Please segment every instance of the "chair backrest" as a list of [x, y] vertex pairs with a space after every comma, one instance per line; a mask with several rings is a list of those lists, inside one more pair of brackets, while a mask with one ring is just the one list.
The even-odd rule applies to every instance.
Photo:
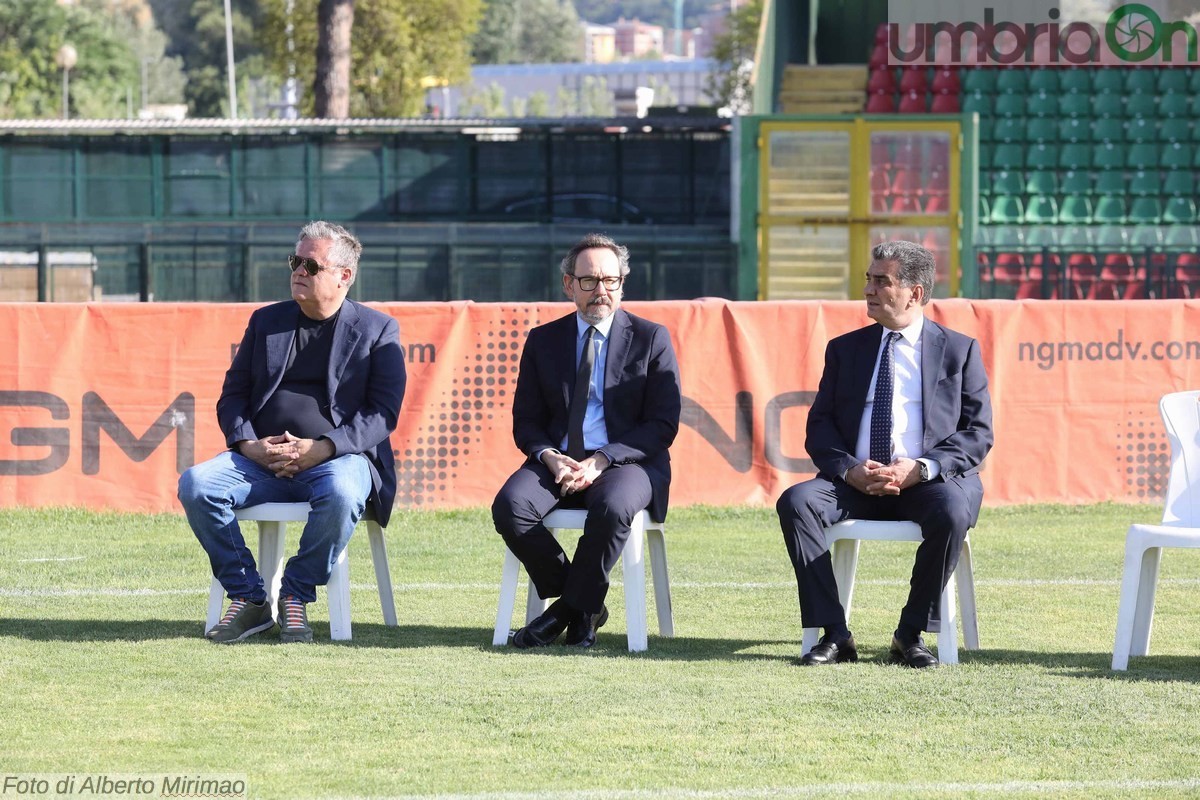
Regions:
[[1200, 391], [1194, 390], [1167, 394], [1160, 400], [1160, 410], [1170, 444], [1171, 456], [1171, 466], [1163, 517], [1163, 524], [1177, 524], [1200, 527]]

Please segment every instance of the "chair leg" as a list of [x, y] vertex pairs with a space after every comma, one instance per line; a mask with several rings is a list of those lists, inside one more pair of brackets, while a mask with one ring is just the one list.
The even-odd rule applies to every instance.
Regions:
[[1127, 537], [1123, 575], [1118, 608], [1116, 632], [1111, 668], [1116, 671], [1122, 671], [1127, 669], [1133, 643], [1135, 624], [1141, 592], [1140, 584], [1143, 576], [1143, 559], [1146, 552], [1131, 532]]
[[384, 624], [391, 627], [398, 627], [398, 622], [385, 539], [383, 529], [376, 521], [367, 521], [367, 530], [372, 553], [372, 558], [381, 605]]
[[1157, 584], [1162, 552], [1162, 547], [1150, 547], [1145, 549], [1141, 559], [1140, 585], [1137, 594], [1137, 602], [1133, 619], [1133, 627], [1131, 641], [1131, 655], [1139, 656], [1148, 655], [1152, 629]]
[[332, 641], [347, 641], [352, 639], [350, 604], [349, 570], [347, 555], [347, 548], [343, 548], [336, 561], [327, 586], [327, 594], [330, 622], [330, 635]]
[[669, 579], [664, 530], [660, 527], [652, 527], [646, 531], [660, 635], [667, 637], [674, 637], [673, 612]]
[[644, 525], [644, 511], [635, 516], [629, 537], [625, 545], [622, 556], [627, 625], [628, 651], [633, 652], [641, 652], [647, 650], [648, 646], [645, 571], [643, 552], [645, 534]]
[[499, 602], [493, 638], [493, 646], [501, 646], [507, 644], [511, 625], [520, 567], [520, 563], [516, 556], [505, 547], [505, 559], [502, 571], [502, 577]]
[[838, 588], [839, 598], [842, 605], [847, 623], [849, 623], [856, 575], [856, 569], [861, 541], [857, 539], [838, 539], [830, 550], [835, 578]]
[[225, 594], [222, 584], [214, 577], [211, 582], [209, 600], [205, 628], [205, 633], [211, 630], [218, 622], [220, 618]]
[[801, 647], [801, 656], [807, 654], [819, 642], [819, 628], [813, 627], [807, 627], [803, 629]]
[[965, 649], [976, 650], [980, 649], [972, 557], [969, 536], [965, 540], [955, 574], [958, 586], [958, 597], [963, 636], [963, 645]]
[[952, 573], [940, 597], [940, 630], [937, 635], [938, 645], [938, 658], [941, 663], [947, 665], [954, 665], [958, 663], [957, 621], [955, 604], [956, 582], [956, 576]]
[[259, 535], [259, 548], [258, 565], [272, 613], [276, 613], [282, 579], [284, 561], [284, 550], [286, 538], [286, 522], [272, 521], [260, 521], [258, 525]]

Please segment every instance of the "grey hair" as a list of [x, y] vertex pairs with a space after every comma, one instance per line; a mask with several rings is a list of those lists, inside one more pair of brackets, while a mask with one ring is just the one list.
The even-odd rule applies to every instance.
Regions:
[[907, 241], [895, 240], [882, 242], [874, 247], [871, 252], [872, 261], [897, 263], [899, 280], [902, 285], [910, 287], [920, 285], [924, 288], [922, 306], [932, 298], [936, 275], [935, 259], [932, 253], [923, 246]]
[[588, 249], [603, 248], [612, 251], [618, 259], [619, 271], [620, 276], [626, 276], [630, 273], [628, 249], [607, 236], [596, 233], [589, 233], [575, 245], [571, 249], [561, 261], [560, 268], [564, 275], [574, 275], [574, 271], [579, 254]]
[[329, 240], [331, 244], [327, 255], [332, 263], [326, 266], [351, 269], [351, 276], [347, 285], [353, 285], [357, 275], [357, 269], [363, 245], [356, 237], [340, 225], [325, 221], [312, 221], [303, 227], [299, 235], [297, 246], [305, 240]]

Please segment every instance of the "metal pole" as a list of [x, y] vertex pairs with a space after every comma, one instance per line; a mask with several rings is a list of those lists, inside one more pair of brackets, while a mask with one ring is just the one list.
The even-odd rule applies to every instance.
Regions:
[[69, 118], [69, 68], [64, 67], [63, 72], [62, 101], [62, 118], [65, 120]]
[[230, 119], [238, 119], [238, 112], [236, 88], [236, 81], [233, 44], [231, 0], [224, 0], [224, 5], [226, 36], [227, 62], [228, 88], [230, 107]]

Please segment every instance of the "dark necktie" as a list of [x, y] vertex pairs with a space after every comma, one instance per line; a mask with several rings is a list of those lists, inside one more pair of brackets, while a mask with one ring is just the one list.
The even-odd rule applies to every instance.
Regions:
[[888, 333], [880, 358], [871, 414], [869, 455], [870, 459], [885, 464], [892, 462], [892, 430], [893, 426], [892, 407], [894, 380], [893, 357], [894, 345], [900, 334], [894, 331]]
[[597, 329], [590, 325], [585, 334], [582, 354], [579, 363], [574, 390], [569, 407], [567, 444], [569, 457], [578, 461], [585, 458], [583, 427], [585, 414], [589, 397], [595, 354], [593, 346], [593, 335]]

